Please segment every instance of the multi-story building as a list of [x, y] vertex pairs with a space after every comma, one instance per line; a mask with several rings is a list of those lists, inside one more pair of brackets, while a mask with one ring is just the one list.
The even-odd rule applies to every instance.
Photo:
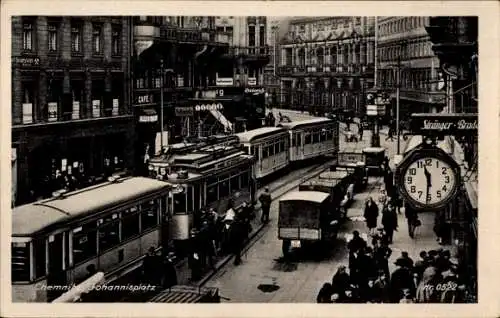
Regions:
[[375, 20], [371, 17], [318, 17], [294, 19], [290, 21], [287, 34], [281, 44], [281, 58], [279, 71], [281, 79], [281, 107], [313, 110], [316, 109], [321, 112], [328, 112], [342, 110], [351, 110], [359, 114], [364, 112], [364, 100], [365, 90], [373, 87], [374, 64]]
[[279, 105], [280, 87], [280, 80], [278, 74], [278, 68], [281, 54], [279, 41], [280, 37], [280, 27], [286, 27], [286, 21], [282, 18], [268, 17], [267, 32], [267, 42], [269, 46], [269, 62], [264, 69], [264, 85], [268, 94], [267, 103], [271, 107]]
[[83, 16], [79, 17], [59, 16], [13, 16], [12, 22], [12, 147], [13, 205], [19, 205], [46, 196], [68, 184], [72, 187], [80, 187], [99, 180], [116, 171], [134, 166], [133, 149], [134, 125], [129, 98], [129, 64], [130, 24], [128, 18], [105, 16]]
[[445, 93], [440, 87], [440, 65], [439, 60], [432, 50], [432, 46], [425, 28], [429, 21], [429, 17], [395, 16], [397, 17], [377, 17], [377, 31], [377, 87], [387, 91], [391, 94], [391, 110], [388, 115], [394, 116], [396, 104], [396, 88], [398, 84], [398, 71], [399, 73], [400, 95], [400, 118], [408, 117], [411, 113], [440, 112], [445, 103]]

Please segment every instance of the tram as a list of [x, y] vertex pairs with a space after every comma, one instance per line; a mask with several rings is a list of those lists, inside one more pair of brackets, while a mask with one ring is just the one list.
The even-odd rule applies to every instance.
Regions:
[[226, 146], [207, 146], [187, 154], [174, 156], [169, 162], [155, 161], [149, 162], [150, 177], [162, 180], [173, 189], [169, 198], [168, 204], [173, 214], [170, 224], [170, 233], [169, 237], [177, 246], [176, 250], [182, 250], [190, 237], [190, 232], [196, 223], [195, 218], [199, 217], [199, 211], [213, 208], [220, 215], [224, 215], [231, 203], [233, 209], [238, 210], [244, 202], [252, 206], [255, 201], [256, 187], [253, 156], [247, 154], [238, 147]]
[[324, 117], [300, 121], [287, 123], [282, 123], [277, 126], [285, 128], [288, 131], [290, 140], [290, 163], [332, 154], [338, 152], [338, 121]]
[[49, 302], [69, 290], [65, 287], [76, 285], [99, 272], [103, 272], [105, 276], [116, 275], [142, 263], [142, 259], [150, 247], [157, 247], [161, 245], [161, 237], [166, 229], [168, 218], [167, 198], [171, 187], [168, 183], [143, 177], [110, 177], [109, 182], [68, 193], [61, 191], [55, 192], [52, 198], [13, 208], [12, 215], [12, 300], [16, 302]]
[[289, 163], [289, 136], [286, 129], [277, 127], [264, 127], [237, 134], [240, 142], [247, 154], [255, 155], [255, 164], [254, 166], [256, 178], [260, 179], [286, 167]]

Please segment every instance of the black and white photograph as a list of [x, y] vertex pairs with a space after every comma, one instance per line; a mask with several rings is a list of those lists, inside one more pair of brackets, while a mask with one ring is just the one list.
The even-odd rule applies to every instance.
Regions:
[[193, 304], [202, 303], [321, 304], [478, 304], [479, 200], [479, 16], [473, 15], [371, 15], [320, 15], [312, 16], [232, 15], [79, 15], [10, 15], [11, 38], [2, 44], [10, 46], [10, 165], [10, 196], [10, 254], [10, 284], [11, 303], [118, 303]]

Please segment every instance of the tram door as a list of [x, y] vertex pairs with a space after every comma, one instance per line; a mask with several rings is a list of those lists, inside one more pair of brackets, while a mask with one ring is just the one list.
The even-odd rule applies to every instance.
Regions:
[[[65, 287], [67, 283], [66, 274], [63, 266], [64, 260], [64, 249], [63, 247], [64, 233], [58, 233], [49, 237], [48, 244], [48, 271], [47, 282], [48, 286]], [[60, 296], [65, 290], [64, 288], [55, 288], [47, 291], [47, 297], [49, 301], [50, 301]]]

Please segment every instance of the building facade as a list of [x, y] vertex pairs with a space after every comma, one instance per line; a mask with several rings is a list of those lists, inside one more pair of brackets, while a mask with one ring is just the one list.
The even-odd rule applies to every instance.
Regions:
[[291, 20], [288, 26], [288, 31], [281, 43], [281, 58], [279, 71], [282, 107], [306, 110], [317, 110], [321, 113], [343, 110], [353, 111], [358, 114], [364, 114], [365, 90], [374, 86], [374, 68], [375, 20], [371, 17], [322, 17], [320, 18], [302, 18]]
[[50, 196], [53, 191], [66, 187], [77, 188], [105, 179], [107, 175], [123, 169], [131, 169], [134, 165], [133, 149], [134, 125], [130, 104], [129, 70], [130, 20], [121, 17], [15, 16], [12, 20], [12, 143], [13, 206]]
[[446, 102], [445, 93], [440, 84], [441, 75], [439, 60], [432, 50], [432, 44], [425, 28], [429, 21], [429, 17], [377, 17], [377, 24], [377, 87], [391, 93], [391, 117], [395, 117], [396, 99], [396, 88], [398, 84], [398, 70], [399, 72], [400, 98], [400, 118], [407, 118], [411, 113], [434, 112], [440, 112]]
[[280, 61], [281, 51], [279, 38], [282, 31], [281, 28], [286, 28], [286, 21], [283, 21], [283, 18], [275, 18], [269, 17], [267, 27], [267, 42], [269, 46], [269, 62], [264, 69], [264, 86], [266, 87], [267, 99], [267, 105], [271, 107], [275, 107], [279, 106], [280, 86], [280, 79], [278, 75], [278, 68]]

